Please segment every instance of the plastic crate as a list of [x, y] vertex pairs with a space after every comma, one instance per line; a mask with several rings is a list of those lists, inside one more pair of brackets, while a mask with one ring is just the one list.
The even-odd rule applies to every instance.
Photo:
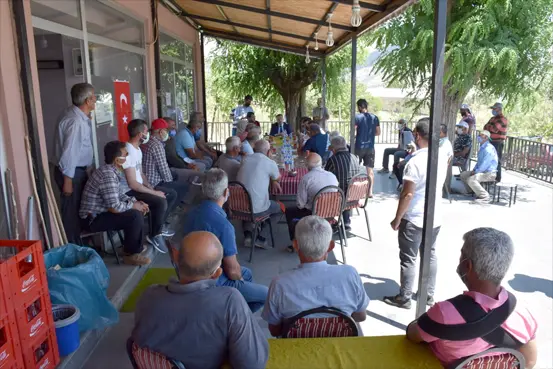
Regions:
[[12, 298], [12, 294], [11, 290], [9, 286], [8, 279], [7, 264], [3, 263], [0, 263], [0, 320], [6, 317], [9, 312], [13, 311]]
[[46, 291], [29, 299], [22, 305], [15, 308], [15, 315], [19, 337], [23, 346], [29, 341], [42, 335], [50, 329], [54, 328], [52, 309], [49, 296], [47, 291]]
[[0, 369], [19, 369], [23, 368], [23, 363], [20, 344], [14, 317], [10, 314], [7, 314], [5, 318], [0, 320]]
[[12, 303], [15, 308], [22, 305], [32, 296], [37, 296], [43, 291], [47, 291], [47, 279], [45, 269], [41, 241], [22, 241], [0, 240], [0, 247], [17, 247], [18, 253], [1, 264], [6, 271], [10, 292], [12, 296]]
[[35, 337], [30, 343], [26, 343], [23, 345], [22, 352], [23, 360], [25, 369], [53, 369], [60, 363], [55, 333], [55, 330], [52, 328]]

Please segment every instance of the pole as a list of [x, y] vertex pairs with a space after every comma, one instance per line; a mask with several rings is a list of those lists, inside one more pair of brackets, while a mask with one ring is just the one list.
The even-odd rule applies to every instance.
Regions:
[[204, 117], [204, 136], [207, 142], [208, 133], [207, 114], [206, 94], [205, 73], [205, 58], [204, 51], [205, 41], [205, 37], [203, 33], [201, 33], [200, 38], [200, 48], [201, 64], [201, 68], [202, 94], [202, 106]]
[[[448, 0], [438, 0], [435, 2], [434, 17], [434, 39], [432, 73], [432, 86], [430, 124], [430, 131], [432, 136], [429, 142], [426, 186], [423, 231], [420, 268], [418, 286], [416, 317], [418, 317], [426, 312], [426, 304], [428, 293], [428, 284], [430, 272], [429, 264], [430, 260], [430, 252], [433, 242], [434, 216], [436, 197], [439, 146], [440, 118], [442, 115], [442, 98], [444, 71], [444, 54], [446, 34], [447, 6]], [[442, 183], [438, 186], [441, 190]]]
[[356, 104], [356, 77], [357, 55], [357, 37], [355, 34], [352, 38], [352, 49], [351, 72], [351, 101], [350, 124], [350, 141], [351, 153], [354, 154], [355, 152], [355, 126]]
[[324, 117], [324, 112], [326, 108], [327, 104], [326, 103], [327, 88], [326, 71], [326, 57], [323, 56], [322, 61], [322, 107], [323, 123], [322, 127], [326, 132], [327, 128], [327, 122], [325, 118]]
[[[154, 61], [155, 79], [155, 83], [154, 88], [156, 92], [157, 112], [157, 117], [163, 117], [163, 104], [161, 86], [161, 62], [160, 55], [159, 32], [159, 24], [157, 8], [158, 2], [157, 0], [151, 0], [152, 25], [154, 44]], [[178, 120], [176, 124], [179, 124]]]

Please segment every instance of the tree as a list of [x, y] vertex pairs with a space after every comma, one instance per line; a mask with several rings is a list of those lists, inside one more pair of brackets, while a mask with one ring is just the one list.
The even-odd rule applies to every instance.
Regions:
[[[447, 28], [443, 98], [443, 114], [439, 120], [448, 124], [452, 133], [458, 109], [470, 90], [474, 89], [488, 97], [491, 103], [500, 98], [509, 105], [521, 104], [528, 110], [538, 94], [552, 86], [547, 86], [553, 67], [551, 52], [553, 43], [553, 24], [551, 20], [553, 5], [553, 0], [449, 0]], [[429, 101], [432, 61], [434, 14], [434, 0], [422, 0], [407, 9], [404, 14], [388, 22], [367, 37], [382, 53], [375, 66], [375, 70], [383, 74], [384, 79], [390, 86], [399, 83], [417, 93], [422, 90], [426, 97], [421, 104]]]

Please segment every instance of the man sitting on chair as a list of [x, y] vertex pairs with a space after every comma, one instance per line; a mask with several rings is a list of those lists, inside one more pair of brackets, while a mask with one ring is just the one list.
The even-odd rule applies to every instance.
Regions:
[[220, 156], [214, 166], [223, 170], [226, 172], [229, 181], [236, 181], [236, 177], [241, 164], [242, 156], [240, 155], [241, 147], [241, 143], [239, 137], [235, 136], [230, 136], [232, 137], [227, 138], [225, 143], [226, 147], [226, 153]]
[[268, 358], [268, 343], [262, 330], [254, 318], [244, 299], [236, 289], [227, 287], [217, 287], [217, 280], [222, 273], [221, 261], [224, 257], [224, 250], [216, 236], [208, 232], [192, 232], [182, 240], [178, 261], [178, 265], [180, 280], [172, 280], [166, 285], [153, 285], [143, 292], [136, 305], [135, 314], [135, 324], [131, 337], [139, 347], [151, 350], [183, 363], [187, 369], [211, 369], [222, 368], [227, 362], [232, 368], [264, 369]]
[[472, 171], [466, 171], [461, 174], [461, 179], [468, 191], [472, 190], [476, 196], [475, 202], [480, 203], [489, 203], [489, 194], [482, 186], [479, 182], [487, 182], [494, 181], [496, 177], [498, 162], [498, 157], [495, 147], [490, 144], [490, 132], [484, 130], [480, 132], [479, 136], [477, 137], [478, 141], [481, 145], [478, 154], [477, 164]]
[[457, 124], [457, 130], [456, 128], [457, 137], [454, 142], [454, 148], [453, 146], [454, 155], [452, 163], [455, 166], [459, 166], [464, 169], [467, 161], [469, 160], [469, 154], [472, 144], [472, 139], [469, 133], [469, 125], [466, 121], [462, 121]]
[[284, 118], [282, 114], [277, 114], [276, 117], [277, 122], [271, 125], [270, 136], [273, 136], [282, 135], [285, 133], [290, 136], [291, 130], [290, 126], [288, 123], [284, 122]]
[[[298, 186], [298, 191], [296, 199], [296, 206], [292, 206], [287, 208], [285, 213], [289, 231], [290, 239], [293, 242], [295, 231], [295, 227], [298, 220], [304, 217], [312, 214], [313, 201], [318, 192], [325, 187], [330, 186], [338, 186], [338, 181], [335, 174], [327, 171], [322, 168], [322, 160], [321, 156], [315, 153], [310, 153], [307, 157], [307, 167], [309, 171], [306, 175], [302, 177]], [[288, 251], [293, 252], [293, 246], [289, 246]]]
[[[468, 289], [463, 294], [451, 299], [437, 303], [424, 314], [407, 327], [407, 336], [411, 341], [429, 343], [432, 350], [438, 359], [447, 367], [461, 359], [483, 352], [495, 346], [514, 348], [522, 353], [526, 361], [525, 369], [534, 367], [537, 357], [537, 345], [535, 337], [537, 326], [537, 322], [529, 311], [516, 303], [516, 298], [500, 285], [508, 270], [514, 255], [514, 246], [510, 237], [504, 232], [491, 228], [478, 228], [465, 233], [457, 273]], [[471, 334], [471, 329], [478, 329], [482, 324], [487, 332], [497, 328], [501, 339], [496, 342], [497, 335], [485, 335]], [[493, 311], [503, 316], [497, 323], [491, 323], [488, 314]], [[457, 339], [451, 333], [468, 335], [469, 339]], [[509, 311], [504, 313], [500, 310], [509, 305]], [[441, 334], [448, 334], [448, 340], [440, 338]], [[472, 327], [462, 327], [469, 321]], [[454, 332], [451, 331], [450, 325], [455, 325]], [[480, 316], [472, 316], [478, 312]], [[516, 347], [510, 347], [512, 343]]]
[[269, 293], [261, 317], [268, 322], [271, 334], [276, 337], [281, 335], [283, 321], [304, 311], [324, 306], [338, 309], [358, 322], [364, 321], [366, 317], [366, 309], [369, 303], [369, 299], [364, 289], [363, 284], [355, 268], [348, 265], [331, 265], [326, 262], [327, 254], [333, 250], [332, 231], [330, 224], [323, 218], [311, 215], [302, 219], [297, 223], [293, 249], [297, 251], [301, 264], [295, 269], [284, 273], [274, 278], [269, 287]]
[[329, 144], [329, 139], [327, 134], [323, 134], [319, 125], [317, 124], [311, 124], [309, 128], [309, 133], [310, 137], [302, 147], [301, 146], [300, 152], [306, 152], [306, 151], [318, 153], [322, 158], [327, 151]]

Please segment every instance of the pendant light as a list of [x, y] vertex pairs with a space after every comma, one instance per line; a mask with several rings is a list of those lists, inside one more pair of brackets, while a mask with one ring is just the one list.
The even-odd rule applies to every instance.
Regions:
[[306, 45], [306, 52], [305, 61], [308, 65], [310, 62], [309, 46], [310, 45]]
[[319, 50], [318, 39], [318, 32], [316, 32], [315, 34], [314, 32], [315, 41], [315, 45], [314, 50]]
[[360, 26], [362, 22], [362, 18], [360, 14], [361, 6], [360, 8], [359, 0], [353, 0], [352, 11], [352, 15], [350, 20], [353, 27], [358, 27]]
[[333, 33], [331, 23], [331, 18], [333, 14], [329, 12], [328, 16], [327, 21], [328, 19], [328, 29], [326, 41], [326, 45], [329, 47], [333, 46], [334, 44]]

